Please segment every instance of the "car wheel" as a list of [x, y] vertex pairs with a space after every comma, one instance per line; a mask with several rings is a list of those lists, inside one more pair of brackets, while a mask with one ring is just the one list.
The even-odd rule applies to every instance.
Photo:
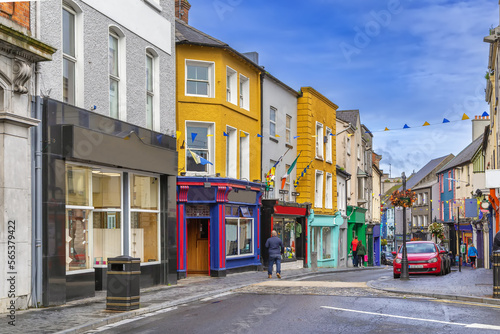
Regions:
[[394, 275], [394, 279], [396, 279], [400, 278], [400, 274], [395, 274], [394, 272], [393, 277]]

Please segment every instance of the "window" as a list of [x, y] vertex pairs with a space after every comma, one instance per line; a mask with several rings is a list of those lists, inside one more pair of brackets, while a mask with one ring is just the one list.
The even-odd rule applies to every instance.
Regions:
[[250, 155], [249, 138], [249, 134], [244, 132], [241, 132], [240, 139], [240, 179], [244, 179], [249, 180], [250, 178], [250, 167], [249, 169], [250, 161]]
[[214, 63], [210, 62], [192, 61], [188, 60], [186, 63], [186, 95], [206, 97], [214, 97], [215, 93], [214, 86]]
[[110, 86], [109, 90], [110, 106], [110, 117], [125, 120], [125, 106], [126, 102], [125, 97], [125, 87], [126, 82], [125, 75], [125, 63], [124, 59], [125, 55], [125, 41], [123, 33], [116, 28], [110, 28], [109, 33], [109, 55], [108, 53], [109, 61], [108, 63], [109, 67], [109, 80]]
[[291, 142], [291, 130], [292, 116], [288, 115], [286, 115], [286, 143], [290, 144]]
[[444, 191], [444, 174], [442, 174], [439, 176], [440, 186], [440, 192], [443, 193]]
[[159, 178], [133, 174], [130, 177], [130, 203], [131, 207], [130, 211], [131, 237], [131, 257], [141, 258], [141, 262], [155, 262], [160, 260], [160, 249], [159, 226], [158, 222], [159, 214]]
[[325, 204], [325, 208], [328, 209], [332, 209], [333, 207], [333, 181], [332, 174], [328, 173], [326, 173], [326, 185]]
[[276, 135], [276, 123], [277, 109], [271, 106], [270, 109], [270, 124], [269, 126], [270, 136], [275, 137]]
[[156, 53], [152, 50], [148, 50], [146, 54], [146, 127], [150, 129], [158, 131], [160, 130], [159, 123], [159, 94], [158, 89], [159, 85], [158, 64], [158, 57]]
[[209, 161], [213, 164], [215, 163], [214, 154], [214, 145], [213, 140], [210, 140], [214, 132], [213, 127], [214, 127], [213, 123], [191, 122], [186, 122], [186, 172], [199, 172], [206, 174], [213, 171], [213, 165], [208, 164], [196, 163], [195, 157], [200, 157]]
[[226, 128], [227, 137], [226, 137], [226, 176], [230, 178], [237, 178], [237, 133], [236, 129], [228, 126]]
[[448, 171], [448, 189], [446, 190], [451, 191], [452, 189], [452, 183], [451, 179], [452, 179], [451, 171]]
[[226, 83], [227, 97], [227, 101], [231, 103], [236, 105], [237, 103], [237, 75], [236, 71], [235, 71], [229, 67], [227, 67], [226, 72]]
[[428, 225], [428, 216], [424, 215], [423, 218], [423, 227], [427, 227]]
[[240, 107], [244, 109], [249, 110], [249, 80], [246, 76], [240, 75]]
[[423, 193], [423, 204], [428, 204], [428, 195], [427, 193]]
[[346, 140], [346, 151], [347, 155], [351, 156], [351, 140], [349, 135], [347, 135]]
[[322, 208], [323, 206], [323, 172], [321, 171], [316, 171], [315, 178], [315, 207]]
[[449, 216], [448, 219], [449, 221], [453, 220], [453, 209], [452, 200], [449, 200], [448, 203], [448, 209], [449, 213], [448, 211]]
[[317, 122], [316, 125], [316, 158], [321, 159], [323, 159], [323, 126], [322, 124]]
[[418, 216], [418, 227], [421, 227], [422, 225], [422, 221], [423, 217], [422, 216]]
[[285, 248], [284, 255], [284, 259], [296, 259], [295, 243], [296, 237], [296, 227], [299, 223], [292, 219], [280, 218], [273, 218], [273, 229], [277, 231], [279, 237], [282, 241]]
[[332, 161], [332, 130], [328, 128], [326, 128], [326, 139], [325, 137], [326, 145], [326, 161], [331, 163]]
[[422, 194], [420, 192], [417, 196], [417, 204], [419, 205], [423, 204], [422, 198]]
[[245, 255], [249, 255], [253, 254], [253, 219], [249, 218], [226, 218], [226, 257]]
[[83, 86], [83, 72], [82, 67], [83, 61], [83, 51], [81, 34], [82, 28], [81, 10], [77, 6], [71, 7], [67, 6], [63, 6], [62, 13], [62, 26], [63, 70], [63, 102], [75, 105], [80, 105], [82, 101], [81, 95]]
[[418, 225], [418, 221], [417, 216], [413, 216], [413, 227], [417, 227]]

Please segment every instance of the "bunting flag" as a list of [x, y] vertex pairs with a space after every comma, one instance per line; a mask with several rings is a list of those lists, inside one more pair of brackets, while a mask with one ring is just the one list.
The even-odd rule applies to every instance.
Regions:
[[275, 134], [275, 137], [279, 138], [281, 137], [277, 134]]
[[261, 134], [257, 134], [257, 137], [262, 138], [263, 136]]
[[269, 188], [274, 187], [275, 173], [276, 169], [273, 165], [268, 173], [267, 175], [266, 173], [266, 191], [270, 190], [269, 189]]
[[180, 138], [181, 135], [181, 131], [176, 131], [176, 137], [177, 139]]
[[160, 143], [161, 145], [163, 135], [161, 134], [160, 134], [156, 136], [158, 143]]
[[190, 151], [192, 150], [188, 148], [188, 149], [192, 156], [196, 164], [206, 165], [207, 164], [213, 165], [214, 164], [205, 159], [194, 152]]
[[482, 117], [489, 117], [489, 115], [485, 110], [482, 115]]
[[444, 118], [442, 123], [449, 123], [450, 121], [448, 119]]
[[427, 121], [422, 125], [425, 126], [429, 126], [430, 125]]
[[213, 137], [215, 135], [211, 134], [207, 134], [207, 137]]
[[386, 126], [384, 130], [385, 131], [389, 131], [389, 130]]
[[299, 180], [307, 173], [307, 171], [310, 167], [313, 161], [312, 159], [309, 163], [304, 169], [301, 173], [301, 174], [294, 182], [294, 188], [297, 188], [299, 184]]
[[223, 136], [228, 137], [228, 134], [225, 132], [223, 132]]
[[296, 139], [300, 137], [301, 136], [294, 136], [293, 139]]
[[406, 123], [403, 128], [403, 129], [407, 129], [410, 128]]
[[464, 113], [462, 117], [462, 120], [466, 120], [470, 118]]
[[287, 171], [282, 177], [282, 180], [281, 189], [285, 189], [284, 188], [286, 181], [287, 178], [291, 173], [295, 167], [296, 164], [298, 159], [300, 156], [301, 152], [300, 152]]
[[193, 143], [197, 135], [197, 133], [191, 133], [191, 138]]
[[240, 137], [246, 137], [246, 134], [244, 132], [240, 132]]

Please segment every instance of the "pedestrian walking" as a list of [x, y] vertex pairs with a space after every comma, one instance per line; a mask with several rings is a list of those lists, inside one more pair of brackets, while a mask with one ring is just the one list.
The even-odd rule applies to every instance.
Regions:
[[281, 279], [281, 256], [284, 250], [282, 240], [278, 236], [276, 230], [271, 231], [271, 237], [267, 239], [265, 246], [268, 250], [269, 255], [268, 278], [272, 278], [273, 266], [276, 262], [276, 272], [277, 277]]
[[473, 246], [475, 245], [471, 243], [468, 250], [468, 255], [471, 265], [471, 266], [474, 270], [476, 267], [476, 258], [478, 255], [477, 249]]
[[353, 241], [352, 241], [350, 246], [350, 250], [352, 253], [352, 257], [353, 265], [354, 267], [358, 267], [358, 262], [357, 249], [359, 242], [358, 238], [356, 235]]
[[362, 242], [360, 240], [357, 246], [358, 266], [359, 265], [362, 269], [364, 266], [364, 258], [366, 254], [366, 249]]

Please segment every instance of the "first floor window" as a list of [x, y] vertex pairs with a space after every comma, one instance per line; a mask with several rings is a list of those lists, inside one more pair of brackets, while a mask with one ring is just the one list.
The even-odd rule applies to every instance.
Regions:
[[186, 95], [190, 95], [206, 97], [213, 97], [214, 93], [214, 85], [213, 68], [214, 64], [210, 62], [192, 61], [186, 61]]
[[315, 207], [319, 207], [319, 208], [323, 207], [323, 172], [321, 171], [317, 171], [316, 173], [315, 186]]
[[231, 256], [246, 255], [253, 254], [253, 219], [245, 218], [227, 218], [226, 221], [226, 256]]
[[186, 126], [186, 133], [187, 137], [186, 142], [186, 172], [200, 172], [208, 173], [210, 168], [210, 164], [201, 162], [200, 157], [213, 163], [212, 153], [214, 149], [213, 146], [213, 139], [210, 143], [210, 138], [209, 134], [213, 134], [212, 124], [206, 123], [188, 123]]

